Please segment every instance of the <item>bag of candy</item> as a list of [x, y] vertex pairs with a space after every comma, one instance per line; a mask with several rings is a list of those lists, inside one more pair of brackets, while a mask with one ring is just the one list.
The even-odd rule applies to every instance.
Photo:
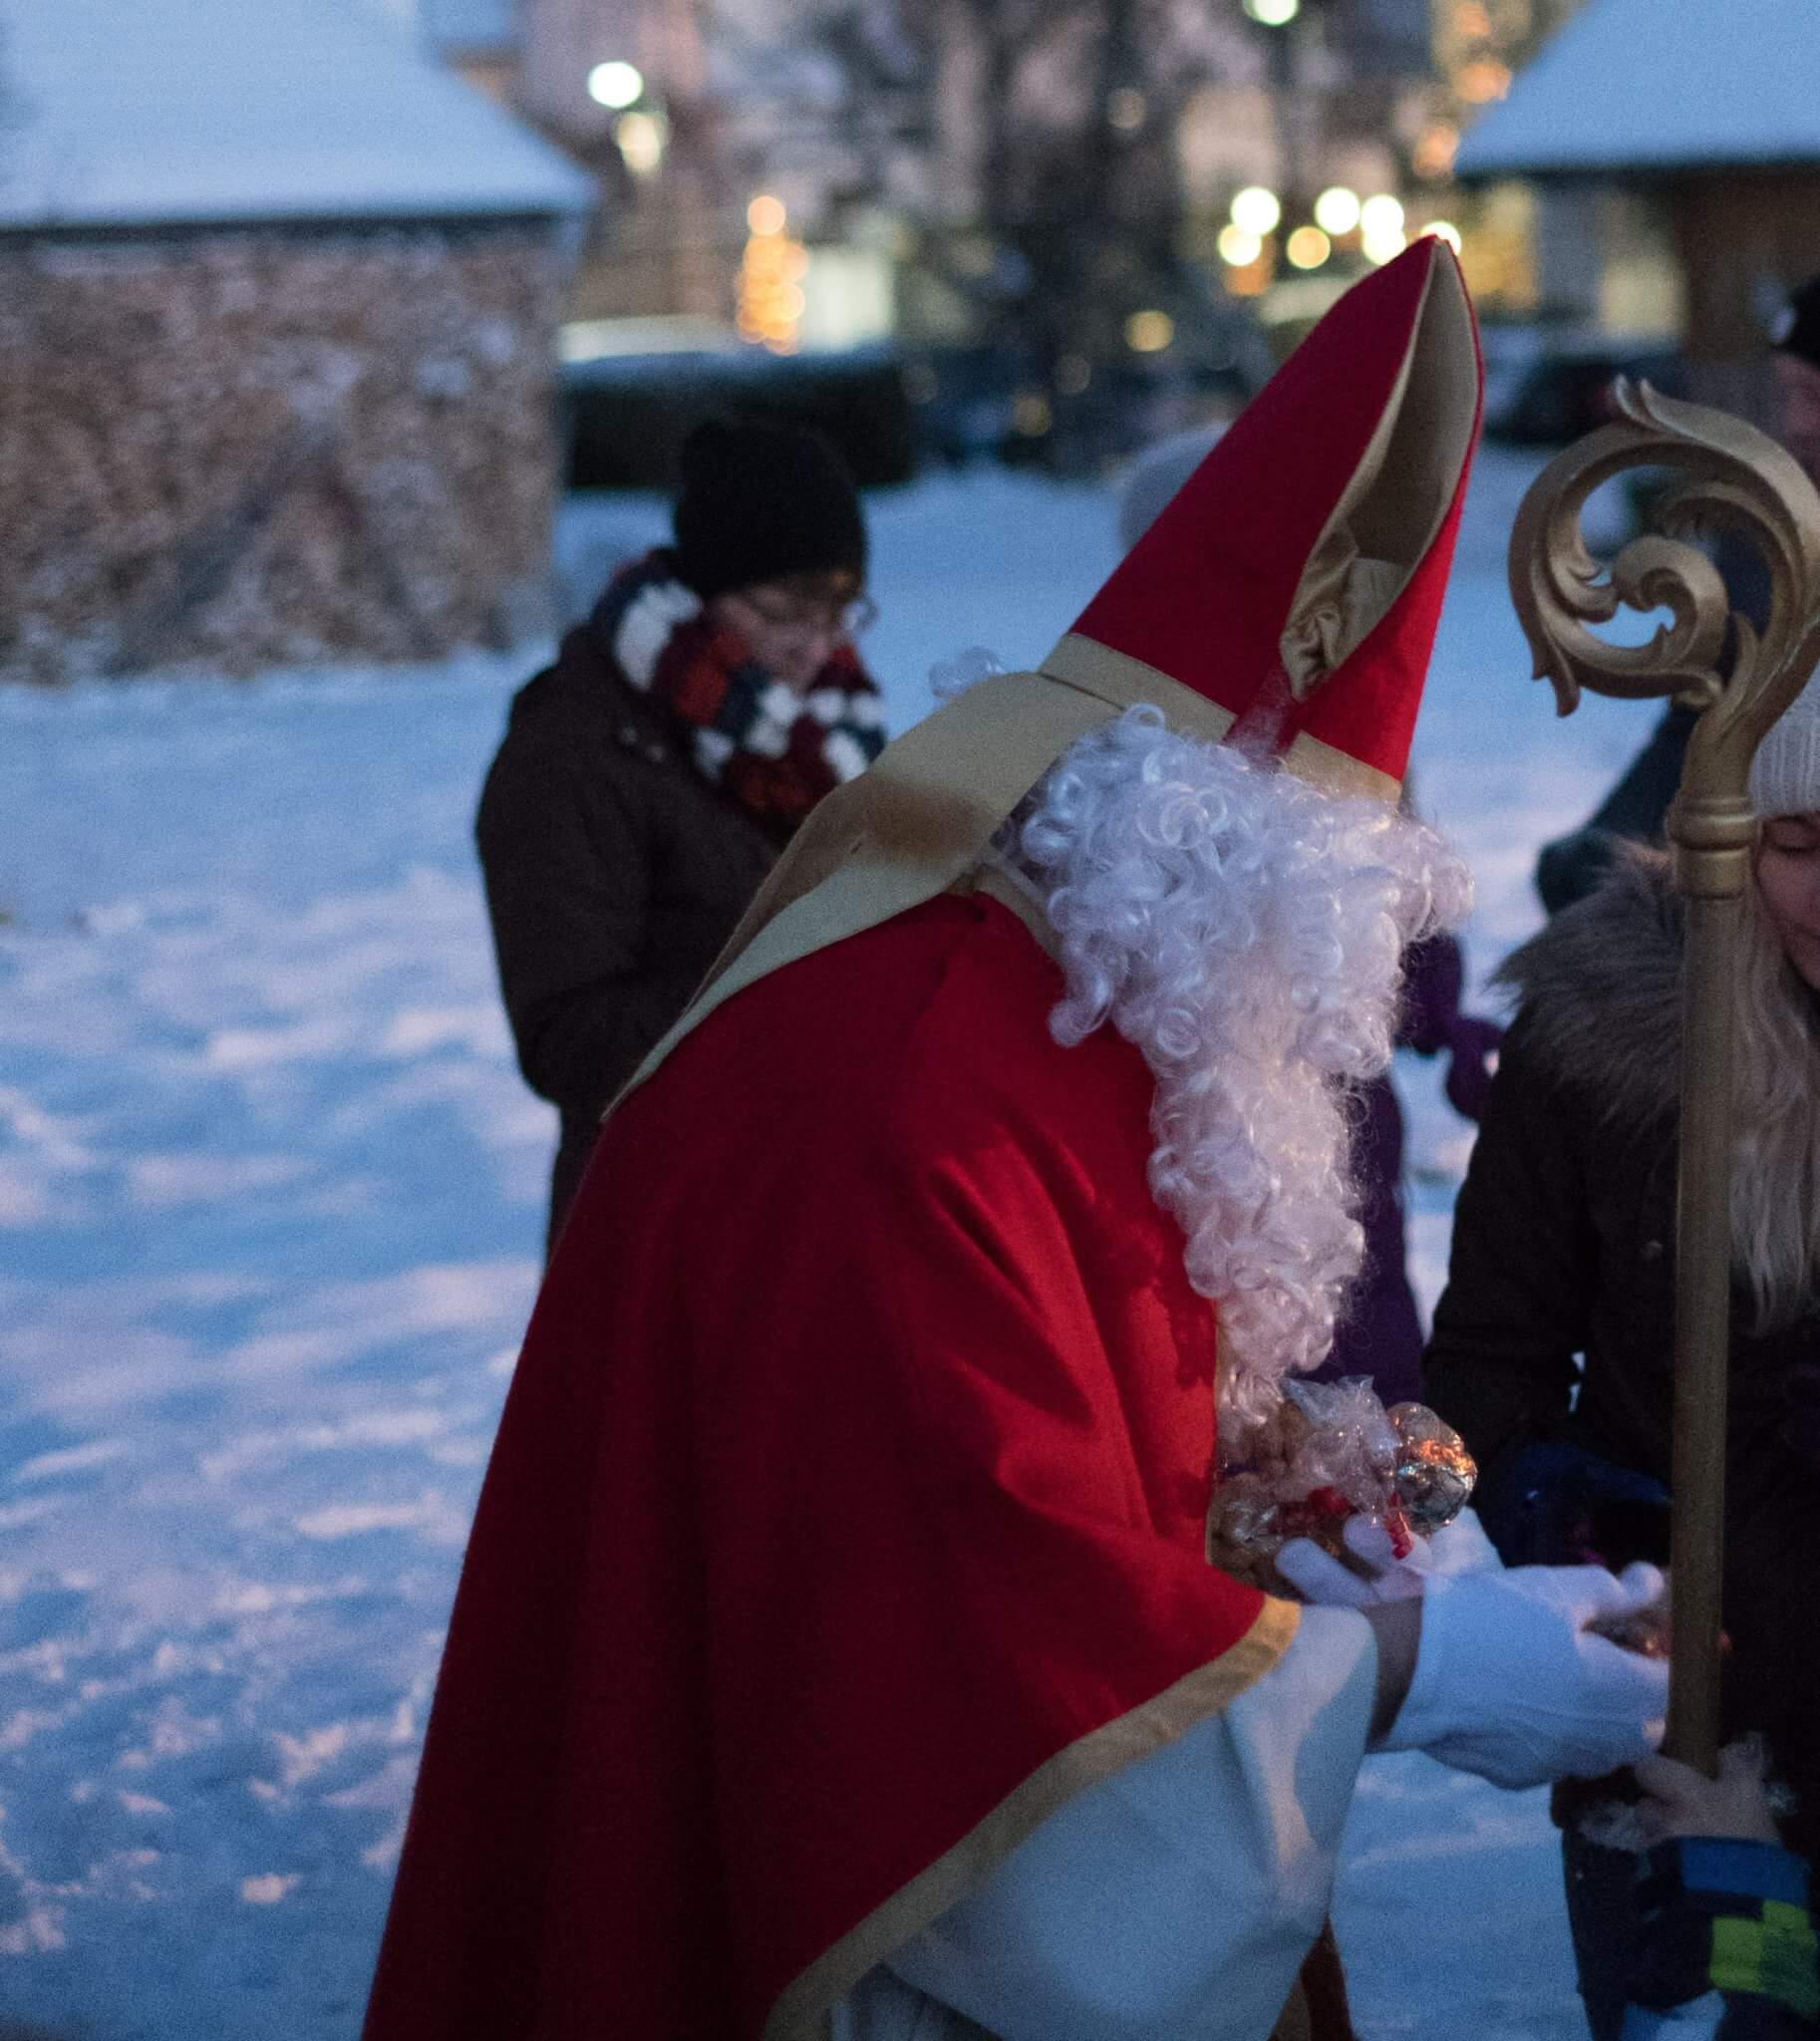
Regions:
[[1296, 1592], [1276, 1571], [1276, 1555], [1292, 1539], [1308, 1538], [1346, 1564], [1345, 1528], [1360, 1516], [1383, 1529], [1393, 1557], [1407, 1557], [1416, 1542], [1451, 1522], [1470, 1497], [1477, 1469], [1459, 1436], [1425, 1405], [1403, 1401], [1386, 1410], [1365, 1377], [1349, 1377], [1330, 1383], [1290, 1380], [1278, 1408], [1244, 1437], [1236, 1461], [1224, 1469], [1211, 1501], [1207, 1521], [1207, 1558], [1219, 1569], [1276, 1595]]

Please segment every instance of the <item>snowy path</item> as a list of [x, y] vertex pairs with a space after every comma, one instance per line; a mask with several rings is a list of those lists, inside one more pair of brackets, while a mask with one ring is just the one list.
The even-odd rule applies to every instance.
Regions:
[[[551, 1116], [518, 1083], [500, 1016], [467, 830], [475, 789], [524, 660], [465, 660], [429, 674], [282, 676], [248, 686], [166, 683], [0, 699], [0, 2013], [99, 2041], [352, 2041], [465, 1527], [535, 1277]], [[1360, 1802], [1339, 1915], [1368, 2036], [1577, 2037], [1549, 1830], [1536, 1796], [1502, 1797], [1414, 1758], [1372, 1762]], [[1501, 586], [1502, 537], [1526, 468], [1493, 456], [1481, 469], [1418, 751], [1421, 800], [1469, 852], [1482, 882], [1472, 961], [1482, 969], [1534, 922], [1527, 876], [1537, 842], [1582, 814], [1645, 726], [1645, 713], [1598, 704], [1557, 732], [1527, 670]], [[868, 647], [902, 723], [918, 712], [932, 663], [975, 641], [1016, 663], [1039, 656], [1111, 561], [1106, 495], [994, 475], [931, 481], [873, 505], [881, 625]], [[1423, 1069], [1409, 1071], [1420, 1279], [1437, 1281], [1464, 1135]], [[564, 548], [581, 562], [656, 529], [651, 505], [574, 506]]]

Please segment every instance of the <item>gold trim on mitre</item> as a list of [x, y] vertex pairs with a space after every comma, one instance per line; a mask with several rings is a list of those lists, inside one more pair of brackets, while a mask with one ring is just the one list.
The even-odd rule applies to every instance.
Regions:
[[[774, 2002], [762, 2030], [762, 2041], [828, 2041], [833, 2010], [867, 1974], [985, 1881], [1042, 1823], [1090, 1787], [1172, 1743], [1203, 1719], [1218, 1714], [1279, 1662], [1297, 1633], [1301, 1608], [1294, 1603], [1267, 1597], [1250, 1629], [1217, 1658], [1196, 1668], [1159, 1695], [1074, 1742], [1037, 1769], [954, 1847], [885, 1900], [790, 1983]], [[853, 1819], [865, 1820], [864, 1809], [854, 1809]]]
[[981, 862], [1000, 826], [1073, 740], [1117, 714], [1125, 704], [1087, 686], [1037, 672], [988, 676], [895, 739], [863, 774], [833, 790], [812, 810], [755, 899], [680, 1020], [653, 1048], [607, 1112], [650, 1076], [689, 1033], [731, 997], [772, 971], [882, 923], [946, 891]]
[[1430, 257], [1423, 292], [1399, 368], [1365, 451], [1311, 551], [1278, 645], [1294, 699], [1305, 703], [1364, 641], [1399, 597], [1435, 541], [1453, 500], [1471, 444], [1478, 407], [1479, 374], [1471, 308], [1460, 273], [1452, 259], [1437, 252]]
[[1294, 737], [1282, 757], [1283, 768], [1323, 792], [1336, 797], [1370, 796], [1396, 805], [1401, 793], [1401, 781], [1303, 730]]
[[1224, 740], [1236, 720], [1231, 712], [1156, 667], [1082, 634], [1071, 632], [1063, 636], [1045, 659], [1042, 670], [1047, 675], [1083, 690], [1122, 711], [1142, 704], [1158, 707], [1171, 729], [1215, 742]]

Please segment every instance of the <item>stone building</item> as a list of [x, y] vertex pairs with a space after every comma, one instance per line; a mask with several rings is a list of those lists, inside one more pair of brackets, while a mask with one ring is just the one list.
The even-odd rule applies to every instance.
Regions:
[[553, 149], [352, 0], [0, 0], [0, 676], [49, 681], [177, 665], [245, 674], [279, 662], [431, 658], [464, 642], [504, 644], [544, 622], [555, 477], [554, 338], [568, 263], [594, 188]]

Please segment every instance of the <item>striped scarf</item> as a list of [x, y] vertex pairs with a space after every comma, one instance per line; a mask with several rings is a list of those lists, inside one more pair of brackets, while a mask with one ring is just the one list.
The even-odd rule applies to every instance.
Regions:
[[785, 839], [832, 786], [859, 775], [882, 748], [885, 739], [882, 697], [849, 644], [835, 647], [807, 691], [799, 693], [770, 675], [737, 633], [710, 620], [699, 597], [677, 578], [674, 554], [660, 547], [616, 573], [595, 610], [592, 627], [629, 684], [661, 706], [685, 738], [693, 764], [703, 777], [732, 796], [771, 833]]

